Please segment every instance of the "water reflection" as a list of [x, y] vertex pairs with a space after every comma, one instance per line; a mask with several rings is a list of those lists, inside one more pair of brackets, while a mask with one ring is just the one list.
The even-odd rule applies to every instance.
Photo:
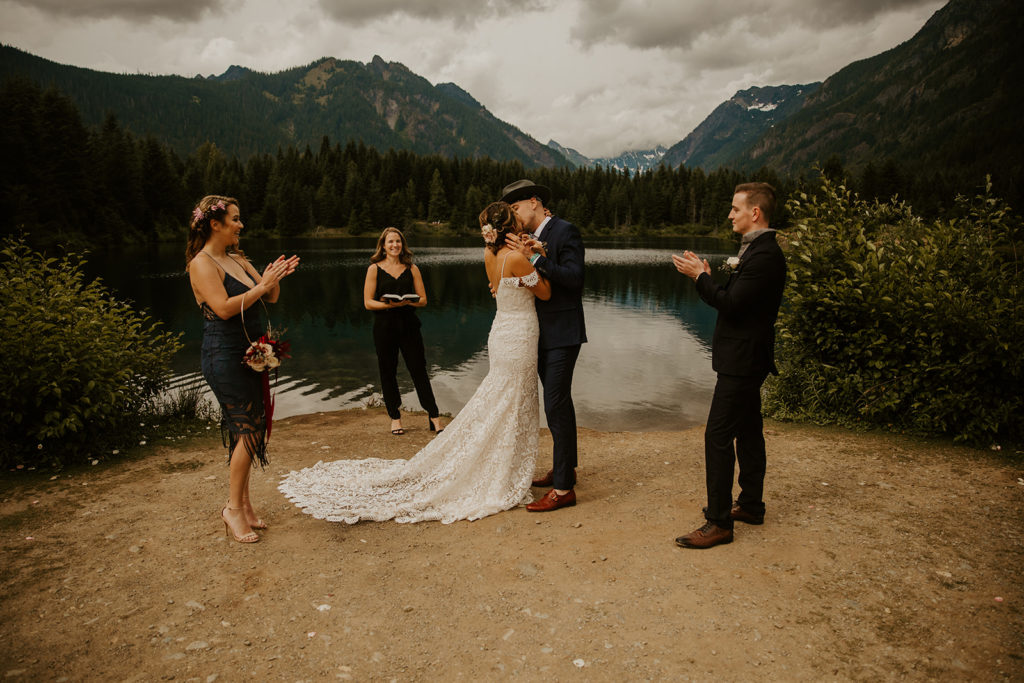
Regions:
[[[605, 430], [678, 429], [704, 423], [714, 382], [708, 349], [716, 313], [698, 300], [693, 286], [671, 267], [670, 254], [691, 247], [717, 264], [735, 251], [729, 243], [694, 239], [624, 247], [588, 241], [585, 309], [590, 342], [583, 347], [577, 367], [573, 390], [580, 425]], [[260, 265], [283, 253], [299, 253], [303, 259], [300, 269], [286, 281], [279, 305], [269, 307], [271, 320], [293, 344], [294, 358], [286, 362], [278, 381], [276, 417], [362, 406], [379, 387], [371, 333], [373, 316], [362, 307], [362, 286], [375, 240], [246, 241], [247, 254]], [[486, 341], [494, 310], [482, 264], [482, 250], [477, 242], [439, 241], [419, 244], [412, 242], [431, 305], [419, 311], [435, 395], [442, 410], [454, 414], [466, 403], [487, 371]], [[90, 255], [89, 270], [171, 329], [184, 332], [185, 348], [175, 357], [176, 387], [203, 382], [198, 374], [201, 319], [183, 273], [181, 248], [164, 245], [140, 250]], [[420, 409], [404, 367], [398, 372], [405, 407]]]

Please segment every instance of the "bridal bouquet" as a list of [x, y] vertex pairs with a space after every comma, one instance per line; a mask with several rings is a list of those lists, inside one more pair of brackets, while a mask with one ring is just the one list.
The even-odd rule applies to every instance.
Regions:
[[290, 358], [290, 342], [282, 340], [275, 339], [276, 334], [272, 328], [268, 328], [267, 333], [259, 337], [256, 341], [252, 341], [249, 347], [243, 355], [243, 362], [256, 372], [279, 368], [282, 359]]

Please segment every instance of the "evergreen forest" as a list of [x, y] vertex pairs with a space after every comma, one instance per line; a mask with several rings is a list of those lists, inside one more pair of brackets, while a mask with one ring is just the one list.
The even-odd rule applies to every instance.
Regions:
[[[524, 176], [553, 189], [552, 210], [576, 223], [585, 235], [728, 234], [727, 218], [734, 185], [753, 179], [774, 183], [783, 199], [795, 190], [816, 186], [817, 177], [781, 177], [769, 168], [742, 175], [738, 171], [659, 167], [639, 174], [607, 168], [526, 168], [519, 162], [418, 155], [409, 151], [379, 150], [357, 141], [332, 141], [325, 136], [318, 147], [282, 147], [274, 154], [256, 153], [244, 159], [228, 155], [212, 143], [204, 143], [184, 158], [159, 138], [133, 135], [110, 113], [99, 126], [87, 126], [72, 99], [52, 88], [45, 90], [27, 79], [11, 78], [0, 87], [0, 201], [0, 235], [26, 235], [34, 244], [77, 248], [110, 243], [184, 240], [188, 216], [196, 201], [208, 193], [238, 197], [249, 234], [270, 236], [375, 234], [388, 225], [446, 234], [476, 234], [478, 211], [500, 196], [502, 186]], [[891, 159], [878, 166], [872, 165], [848, 184], [868, 198], [900, 195], [914, 204], [916, 194], [925, 215], [939, 213], [954, 197], [937, 197], [931, 184], [916, 187]], [[843, 168], [834, 158], [818, 170], [830, 178], [843, 179]], [[985, 179], [963, 180], [957, 192], [969, 193]]]

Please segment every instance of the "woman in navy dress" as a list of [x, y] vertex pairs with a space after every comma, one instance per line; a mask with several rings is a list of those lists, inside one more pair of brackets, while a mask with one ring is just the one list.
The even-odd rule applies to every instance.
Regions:
[[413, 381], [420, 404], [428, 414], [429, 431], [438, 432], [443, 430], [438, 409], [428, 377], [424, 345], [415, 308], [426, 306], [427, 299], [421, 273], [412, 260], [412, 253], [408, 248], [403, 234], [397, 228], [388, 227], [381, 234], [364, 282], [364, 307], [375, 314], [373, 337], [377, 355], [384, 402], [391, 421], [391, 433], [397, 435], [404, 434], [399, 407], [401, 400], [397, 379], [398, 355], [402, 354]]
[[[243, 227], [237, 200], [230, 197], [211, 195], [202, 199], [193, 212], [186, 255], [187, 270], [193, 292], [204, 317], [204, 327], [201, 360], [203, 374], [220, 405], [222, 413], [221, 430], [228, 448], [229, 478], [229, 501], [220, 513], [222, 519], [237, 541], [249, 544], [260, 540], [253, 528], [265, 529], [266, 525], [253, 510], [249, 493], [249, 477], [253, 463], [266, 464], [266, 423], [262, 375], [243, 363], [243, 356], [249, 345], [249, 339], [255, 340], [266, 331], [259, 314], [262, 307], [258, 302], [276, 303], [280, 293], [280, 280], [294, 271], [299, 259], [295, 256], [285, 260], [283, 255], [269, 265], [261, 275], [238, 248], [239, 234]], [[247, 311], [243, 326], [241, 312]]]

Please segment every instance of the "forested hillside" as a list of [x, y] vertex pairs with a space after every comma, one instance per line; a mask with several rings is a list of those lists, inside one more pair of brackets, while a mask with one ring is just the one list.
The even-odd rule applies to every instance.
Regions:
[[[409, 226], [422, 221], [444, 230], [472, 234], [477, 232], [476, 216], [486, 204], [499, 198], [503, 185], [526, 176], [554, 190], [553, 209], [571, 218], [588, 234], [636, 235], [670, 228], [702, 233], [725, 225], [734, 184], [746, 179], [735, 172], [660, 168], [640, 174], [597, 168], [526, 169], [520, 162], [454, 158], [392, 150], [382, 152], [361, 143], [340, 143], [323, 136], [318, 146], [286, 146], [274, 154], [254, 154], [242, 159], [206, 142], [185, 157], [153, 136], [132, 135], [111, 115], [100, 126], [87, 126], [70, 98], [52, 89], [45, 91], [27, 80], [8, 80], [0, 89], [0, 186], [0, 234], [25, 232], [40, 243], [93, 243], [184, 239], [186, 221], [194, 202], [209, 192], [238, 197], [250, 233], [287, 235], [308, 234], [320, 228], [340, 228], [352, 234], [373, 233], [388, 225]], [[757, 176], [786, 187], [790, 185], [765, 170]]]
[[375, 57], [368, 63], [324, 58], [305, 66], [267, 75], [234, 65], [217, 78], [108, 73], [59, 64], [8, 46], [0, 46], [0, 82], [11, 77], [28, 79], [43, 88], [54, 87], [74, 100], [85, 122], [98, 125], [112, 112], [126, 129], [137, 135], [153, 135], [184, 156], [208, 141], [227, 152], [245, 159], [254, 154], [273, 153], [280, 147], [316, 145], [324, 135], [340, 141], [357, 140], [381, 150], [392, 148], [423, 154], [519, 161], [527, 167], [561, 165], [567, 161], [558, 153], [496, 117], [459, 87], [450, 83], [434, 86], [401, 64]]
[[855, 178], [868, 196], [874, 196], [880, 182], [895, 185], [903, 197], [912, 196], [929, 213], [940, 205], [948, 208], [957, 193], [973, 194], [986, 174], [992, 174], [994, 191], [1017, 207], [1024, 196], [1024, 140], [1019, 121], [1024, 99], [1020, 85], [1024, 77], [1024, 55], [1019, 46], [1024, 24], [1024, 15], [1019, 0], [953, 0], [934, 14], [912, 39], [880, 55], [851, 64], [827, 79], [798, 112], [780, 122], [726, 164], [749, 172], [766, 165], [786, 173], [798, 173], [815, 164], [841, 165]]

